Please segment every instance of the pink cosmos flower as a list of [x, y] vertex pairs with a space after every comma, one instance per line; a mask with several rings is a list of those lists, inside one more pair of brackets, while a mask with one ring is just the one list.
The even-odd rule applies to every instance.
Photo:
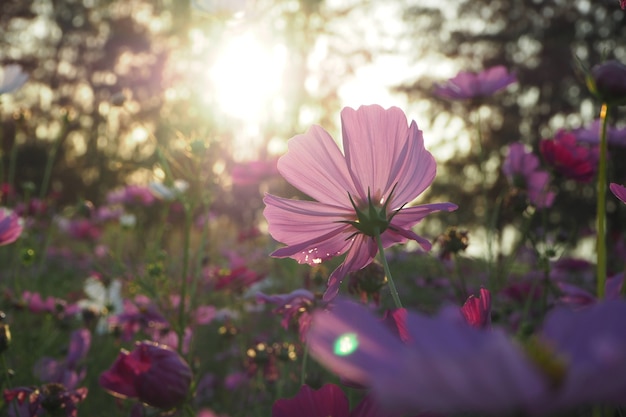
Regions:
[[622, 300], [608, 300], [577, 311], [564, 308], [555, 308], [548, 313], [540, 331], [523, 341], [515, 340], [498, 328], [487, 331], [480, 330], [445, 315], [430, 317], [411, 312], [406, 313], [406, 326], [410, 340], [403, 342], [363, 306], [344, 301], [337, 302], [331, 312], [316, 312], [307, 338], [312, 356], [339, 376], [370, 387], [375, 398], [388, 410], [408, 413], [424, 410], [450, 415], [464, 414], [497, 416], [519, 414], [530, 416], [574, 415], [577, 410], [596, 405], [626, 406], [626, 353], [626, 303]]
[[290, 257], [301, 263], [312, 265], [342, 254], [347, 254], [342, 264], [331, 273], [324, 299], [329, 301], [337, 294], [341, 281], [349, 272], [359, 270], [372, 262], [377, 252], [376, 234], [380, 234], [383, 248], [412, 239], [417, 241], [425, 251], [431, 248], [430, 242], [414, 233], [411, 228], [429, 214], [440, 210], [454, 211], [458, 206], [450, 203], [438, 203], [404, 208], [433, 182], [436, 171], [436, 164], [432, 156], [424, 147], [422, 134], [414, 121], [408, 127], [406, 115], [396, 106], [386, 110], [376, 104], [356, 109], [344, 108], [341, 113], [344, 155], [329, 134], [319, 126], [312, 126], [307, 133], [295, 136], [288, 142], [289, 150], [278, 162], [278, 170], [288, 182], [317, 201], [301, 201], [266, 195], [264, 214], [269, 224], [269, 232], [277, 240], [288, 245], [271, 254], [275, 257]]
[[539, 169], [539, 158], [531, 152], [521, 143], [512, 143], [509, 148], [509, 152], [502, 166], [503, 171], [510, 183], [519, 188], [526, 190], [529, 202], [537, 208], [546, 208], [552, 206], [555, 196], [555, 192], [548, 191], [549, 183], [549, 173]]
[[609, 187], [612, 193], [619, 199], [623, 202], [626, 203], [626, 187], [623, 186], [615, 183], [610, 183]]
[[8, 209], [0, 208], [0, 246], [9, 244], [17, 240], [21, 234], [23, 229], [21, 220], [18, 215], [14, 212]]
[[496, 92], [518, 81], [515, 74], [509, 73], [504, 66], [495, 66], [478, 73], [463, 71], [459, 72], [455, 77], [449, 80], [444, 84], [439, 84], [435, 86], [435, 94], [441, 97], [449, 99], [471, 99], [490, 96]]
[[540, 151], [546, 162], [555, 168], [555, 170], [567, 178], [573, 179], [579, 182], [590, 182], [596, 174], [599, 152], [597, 146], [591, 147], [581, 145], [578, 143], [574, 134], [561, 130], [555, 136], [553, 140], [542, 140], [540, 143]]

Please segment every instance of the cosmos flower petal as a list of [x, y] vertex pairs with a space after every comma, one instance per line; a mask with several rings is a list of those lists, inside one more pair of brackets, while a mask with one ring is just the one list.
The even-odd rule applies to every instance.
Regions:
[[516, 82], [516, 76], [513, 74], [508, 72], [505, 66], [498, 66], [492, 67], [484, 71], [481, 75], [481, 79], [480, 92], [482, 96], [487, 96], [498, 90]]
[[[310, 330], [307, 336], [308, 345], [312, 356], [337, 375], [350, 381], [364, 385], [371, 385], [371, 371], [375, 369], [381, 358], [392, 358], [400, 351], [404, 349], [401, 341], [380, 321], [368, 309], [351, 302], [342, 300], [334, 304], [332, 311], [318, 311], [314, 313]], [[373, 364], [373, 368], [369, 368], [369, 364]]]
[[328, 285], [323, 297], [324, 301], [331, 301], [337, 294], [342, 281], [348, 273], [360, 270], [372, 262], [377, 252], [377, 246], [374, 240], [365, 235], [359, 234], [354, 237], [352, 244], [348, 251], [347, 255], [343, 262], [332, 272], [328, 280]]
[[405, 152], [399, 155], [394, 164], [394, 169], [390, 172], [387, 184], [387, 190], [391, 190], [395, 185], [390, 206], [391, 209], [396, 209], [413, 200], [428, 188], [435, 178], [436, 172], [436, 163], [432, 154], [425, 149], [422, 133], [413, 120], [408, 131], [409, 138], [405, 145]]
[[609, 187], [612, 193], [619, 199], [623, 202], [626, 203], [626, 187], [623, 186], [616, 183], [610, 183]]
[[[268, 221], [270, 234], [277, 240], [288, 245], [298, 244], [329, 233], [334, 231], [339, 232], [347, 226], [341, 222], [349, 218], [353, 210], [349, 209], [341, 209], [318, 202], [287, 199], [267, 194], [264, 199], [265, 204], [264, 215]], [[350, 233], [342, 237], [347, 238]]]
[[312, 126], [306, 134], [297, 135], [288, 141], [288, 152], [278, 160], [278, 170], [287, 181], [304, 193], [320, 202], [341, 207], [351, 207], [348, 198], [348, 194], [355, 195], [356, 191], [346, 164], [345, 159], [332, 137], [322, 128], [318, 126]]
[[621, 300], [609, 300], [602, 303], [597, 303], [582, 309], [557, 308], [550, 313], [546, 319], [541, 334], [543, 339], [557, 352], [567, 365], [567, 372], [565, 380], [553, 402], [548, 405], [549, 410], [542, 410], [542, 412], [552, 412], [552, 408], [574, 407], [578, 405], [605, 403], [609, 405], [626, 405], [626, 398], [623, 394], [626, 390], [626, 304]]
[[406, 157], [401, 154], [406, 152], [406, 143], [408, 139], [408, 123], [405, 115], [399, 108], [393, 107], [387, 110], [377, 105], [362, 106], [358, 109], [344, 108], [341, 113], [343, 142], [346, 160], [351, 174], [359, 193], [359, 197], [365, 202], [369, 191], [373, 197], [380, 198], [390, 189], [389, 178], [399, 160], [403, 161]]

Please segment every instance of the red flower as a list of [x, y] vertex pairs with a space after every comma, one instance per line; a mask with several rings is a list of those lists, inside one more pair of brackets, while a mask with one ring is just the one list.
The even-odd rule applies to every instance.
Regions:
[[598, 151], [596, 146], [592, 148], [578, 144], [575, 136], [571, 133], [563, 131], [559, 131], [553, 140], [542, 140], [540, 143], [540, 152], [547, 163], [553, 166], [556, 171], [568, 178], [573, 179], [579, 182], [590, 182], [593, 178], [597, 169]]

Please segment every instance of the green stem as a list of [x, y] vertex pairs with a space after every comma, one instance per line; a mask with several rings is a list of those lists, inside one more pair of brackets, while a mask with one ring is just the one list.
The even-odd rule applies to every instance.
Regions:
[[67, 126], [69, 122], [67, 114], [64, 119], [63, 126], [57, 138], [56, 139], [51, 151], [48, 156], [45, 169], [40, 191], [39, 198], [44, 199], [47, 193], [50, 184], [52, 171], [55, 159], [58, 152], [65, 136], [67, 132]]
[[601, 119], [601, 127], [599, 157], [598, 179], [597, 192], [597, 293], [597, 297], [600, 299], [604, 298], [605, 290], [607, 262], [606, 245], [606, 199], [607, 177], [607, 137], [606, 139], [608, 112], [609, 106], [605, 102], [602, 106], [600, 115]]
[[179, 327], [178, 332], [179, 342], [178, 349], [180, 353], [182, 353], [183, 343], [187, 317], [186, 312], [187, 280], [189, 259], [192, 218], [189, 206], [188, 204], [184, 204], [185, 226], [184, 224], [183, 260], [180, 292], [179, 313]]
[[379, 230], [375, 227], [375, 238], [378, 248], [379, 255], [382, 266], [383, 264], [384, 271], [388, 281], [390, 292], [394, 302], [396, 308], [402, 308], [401, 302], [399, 298], [398, 292], [392, 277], [386, 258], [384, 254], [384, 250]]
[[[11, 388], [11, 377], [9, 372], [9, 368], [6, 359], [5, 353], [4, 351], [1, 355], [2, 359], [2, 364], [4, 368], [5, 377], [6, 381], [6, 385], [3, 391], [12, 389]], [[14, 410], [15, 415], [19, 417], [21, 415], [16, 400], [13, 400], [12, 402]]]
[[306, 381], [306, 368], [308, 360], [308, 344], [306, 343], [304, 344], [303, 359], [302, 357], [301, 371], [300, 386], [305, 385]]

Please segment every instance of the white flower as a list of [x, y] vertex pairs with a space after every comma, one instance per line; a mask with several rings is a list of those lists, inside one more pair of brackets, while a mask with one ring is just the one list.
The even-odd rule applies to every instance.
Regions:
[[120, 225], [124, 228], [129, 228], [127, 229], [133, 228], [136, 224], [136, 216], [133, 214], [124, 214], [119, 217], [119, 221]]
[[29, 77], [29, 75], [23, 72], [21, 66], [16, 64], [12, 64], [4, 67], [0, 76], [0, 94], [10, 93], [18, 89], [26, 82]]
[[174, 180], [173, 186], [169, 187], [159, 182], [152, 182], [148, 185], [153, 194], [158, 198], [169, 201], [174, 200], [179, 196], [188, 190], [190, 184], [184, 180]]
[[92, 275], [87, 278], [83, 286], [83, 290], [88, 298], [80, 300], [77, 303], [81, 310], [90, 310], [96, 312], [100, 317], [97, 326], [97, 333], [102, 334], [108, 332], [108, 316], [123, 313], [123, 300], [121, 295], [122, 283], [120, 280], [116, 279], [111, 282], [107, 288], [98, 277]]

